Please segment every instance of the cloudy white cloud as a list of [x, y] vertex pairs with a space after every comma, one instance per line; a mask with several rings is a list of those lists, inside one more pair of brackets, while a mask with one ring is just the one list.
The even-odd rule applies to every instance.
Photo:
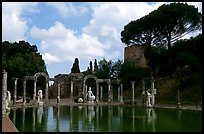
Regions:
[[49, 6], [50, 6], [56, 9], [57, 9], [57, 10], [62, 17], [64, 18], [68, 16], [75, 15], [79, 16], [82, 15], [88, 11], [88, 9], [84, 6], [75, 6], [71, 3], [57, 2], [58, 3], [54, 2], [49, 2], [45, 3]]
[[[59, 22], [55, 22], [54, 26], [49, 28], [50, 29], [41, 29], [35, 26], [31, 28], [30, 35], [34, 38], [41, 40], [41, 45], [40, 49], [42, 53], [47, 53], [45, 58], [44, 60], [48, 63], [57, 62], [72, 61], [73, 57], [77, 57], [86, 59], [92, 57], [104, 56], [107, 45], [103, 44], [99, 42], [96, 36], [92, 36], [87, 34], [77, 35], [76, 32], [70, 29], [66, 28], [63, 24]], [[60, 61], [54, 60], [50, 60], [53, 56], [54, 55], [55, 55], [55, 59], [60, 59]]]
[[26, 38], [26, 33], [27, 33], [29, 29], [27, 24], [27, 20], [21, 16], [24, 14], [28, 12], [36, 12], [38, 11], [36, 7], [37, 7], [37, 3], [33, 2], [2, 2], [2, 40], [14, 41], [25, 40]]

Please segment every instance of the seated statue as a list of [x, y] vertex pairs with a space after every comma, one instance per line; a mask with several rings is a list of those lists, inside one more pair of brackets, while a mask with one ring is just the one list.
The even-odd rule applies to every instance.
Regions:
[[10, 91], [7, 90], [6, 95], [6, 102], [5, 100], [6, 110], [10, 111], [9, 110], [11, 109], [8, 107], [11, 100], [11, 95]]
[[93, 94], [91, 90], [91, 87], [89, 87], [89, 91], [87, 92], [86, 97], [88, 101], [93, 102], [95, 100], [95, 96]]

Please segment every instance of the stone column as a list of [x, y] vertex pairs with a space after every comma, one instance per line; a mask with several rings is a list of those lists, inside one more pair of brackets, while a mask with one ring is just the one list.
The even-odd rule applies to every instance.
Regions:
[[102, 102], [102, 98], [103, 88], [101, 84], [100, 89], [100, 99]]
[[3, 118], [6, 114], [6, 105], [5, 102], [6, 104], [6, 99], [7, 85], [7, 73], [4, 69], [2, 72], [3, 73], [2, 84], [2, 116]]
[[121, 94], [120, 101], [122, 104], [123, 102], [123, 84], [121, 84], [121, 92], [120, 96]]
[[142, 105], [145, 106], [145, 82], [146, 81], [142, 80]]
[[48, 104], [48, 84], [49, 80], [46, 80], [46, 84], [45, 95], [46, 104]]
[[99, 99], [99, 84], [100, 83], [96, 82], [96, 103], [98, 103]]
[[118, 101], [120, 101], [120, 86], [118, 86]]
[[135, 91], [134, 86], [135, 81], [131, 81], [132, 85], [132, 104], [134, 104], [134, 89]]
[[71, 87], [70, 100], [72, 104], [73, 102], [73, 81], [69, 82], [71, 83]]
[[57, 86], [57, 104], [60, 103], [60, 83], [58, 81]]
[[14, 87], [13, 100], [13, 105], [15, 106], [16, 105], [17, 91], [17, 82], [18, 78], [13, 78], [14, 82]]
[[177, 109], [180, 109], [181, 108], [180, 97], [180, 93], [178, 89], [177, 96]]
[[37, 80], [34, 80], [34, 89], [33, 100], [35, 104], [36, 96], [36, 86]]
[[154, 97], [155, 93], [154, 84], [154, 79], [152, 77], [151, 82], [151, 92], [152, 98], [151, 101], [153, 107], [155, 103], [155, 95]]
[[109, 80], [108, 85], [108, 102], [112, 101], [111, 100], [111, 82]]
[[85, 94], [85, 90], [86, 86], [84, 81], [83, 83], [83, 100], [85, 103], [86, 92]]
[[25, 105], [26, 101], [26, 80], [24, 78], [23, 83], [23, 105]]

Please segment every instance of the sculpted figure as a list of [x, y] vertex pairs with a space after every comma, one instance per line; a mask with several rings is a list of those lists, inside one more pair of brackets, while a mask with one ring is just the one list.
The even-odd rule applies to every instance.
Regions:
[[6, 105], [5, 103], [6, 107], [6, 111], [7, 109], [9, 112], [10, 108], [8, 107], [11, 100], [11, 95], [10, 91], [7, 91], [6, 96], [6, 103], [5, 101]]
[[149, 88], [147, 91], [147, 99], [146, 106], [149, 106], [147, 107], [152, 106], [150, 100], [151, 102], [151, 98], [152, 96], [149, 92]]
[[38, 90], [38, 103], [43, 101], [43, 97], [42, 90]]
[[91, 90], [91, 87], [89, 87], [89, 90], [86, 95], [88, 101], [93, 102], [95, 100], [95, 96], [93, 94]]

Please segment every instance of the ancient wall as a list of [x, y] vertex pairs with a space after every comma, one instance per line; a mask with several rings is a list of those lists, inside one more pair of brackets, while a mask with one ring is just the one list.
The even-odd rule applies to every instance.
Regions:
[[146, 67], [147, 65], [146, 59], [144, 55], [144, 48], [143, 46], [133, 45], [131, 46], [125, 47], [124, 54], [124, 60], [128, 60], [132, 62], [135, 66], [135, 67], [139, 68], [137, 67]]

